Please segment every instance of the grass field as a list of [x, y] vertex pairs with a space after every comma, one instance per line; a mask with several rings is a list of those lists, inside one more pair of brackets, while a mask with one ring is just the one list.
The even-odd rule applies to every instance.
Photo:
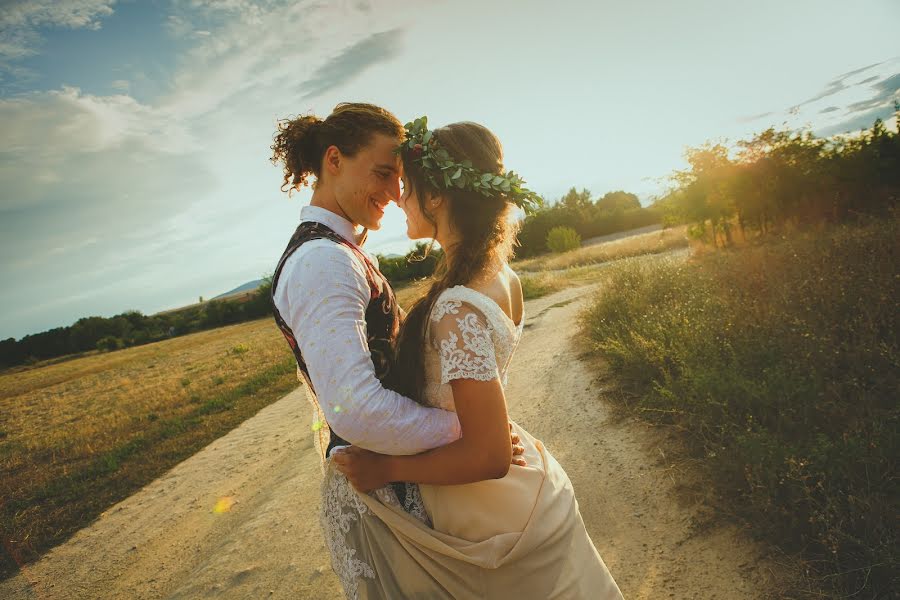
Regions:
[[[0, 528], [3, 544], [0, 576], [7, 576], [89, 523], [107, 509], [281, 397], [297, 385], [294, 359], [272, 318], [267, 318], [112, 352], [60, 358], [0, 373]], [[526, 298], [534, 298], [568, 286], [596, 281], [600, 270], [595, 266], [596, 245], [587, 264], [549, 273], [526, 272], [521, 276]], [[660, 244], [658, 232], [629, 243], [620, 239], [604, 256], [617, 257], [657, 251]], [[424, 292], [430, 281], [422, 280], [396, 287], [397, 300], [406, 308]], [[586, 263], [581, 250], [555, 257], [550, 265]], [[528, 264], [542, 266], [535, 258]]]
[[900, 535], [897, 525], [897, 453], [900, 446], [900, 411], [898, 407], [898, 299], [900, 295], [900, 221], [793, 234], [729, 249], [695, 254], [690, 261], [667, 259], [623, 262], [606, 270], [602, 290], [581, 318], [587, 343], [609, 364], [624, 393], [620, 397], [626, 411], [680, 431], [695, 461], [707, 469], [713, 491], [723, 499], [724, 511], [745, 518], [754, 531], [784, 550], [802, 557], [814, 586], [786, 597], [819, 598], [888, 598], [899, 589]]
[[604, 243], [589, 246], [558, 254], [549, 254], [514, 262], [511, 266], [519, 273], [551, 271], [604, 263], [628, 257], [666, 252], [678, 248], [685, 248], [689, 246], [685, 225], [673, 228], [636, 235]]
[[234, 427], [297, 385], [294, 359], [272, 319], [264, 319], [127, 349], [0, 374], [0, 520], [4, 543], [2, 574], [14, 572], [16, 562], [28, 562], [88, 523], [106, 509]]

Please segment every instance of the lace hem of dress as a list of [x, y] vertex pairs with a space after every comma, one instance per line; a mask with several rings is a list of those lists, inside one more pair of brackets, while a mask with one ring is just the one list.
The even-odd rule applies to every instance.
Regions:
[[485, 372], [481, 373], [460, 371], [455, 372], [447, 372], [442, 378], [442, 383], [448, 383], [455, 379], [469, 379], [481, 381], [490, 381], [498, 378], [497, 372]]
[[373, 514], [357, 495], [343, 475], [335, 473], [326, 474], [322, 486], [322, 499], [320, 513], [320, 521], [331, 558], [332, 566], [342, 585], [348, 600], [358, 600], [358, 581], [359, 577], [375, 578], [375, 571], [370, 565], [356, 557], [356, 549], [347, 544], [346, 536], [353, 522], [357, 521], [362, 515]]
[[[376, 574], [372, 566], [356, 556], [357, 550], [346, 540], [353, 523], [363, 516], [370, 516], [374, 514], [352, 488], [347, 479], [339, 473], [327, 473], [322, 485], [322, 500], [320, 512], [320, 521], [331, 558], [332, 567], [340, 581], [348, 600], [357, 600], [359, 591], [359, 579], [363, 577], [374, 579]], [[392, 505], [400, 508], [430, 528], [432, 524], [426, 512], [424, 502], [418, 485], [411, 483], [405, 483], [405, 500], [402, 506], [393, 487], [390, 484], [371, 493], [385, 505]]]

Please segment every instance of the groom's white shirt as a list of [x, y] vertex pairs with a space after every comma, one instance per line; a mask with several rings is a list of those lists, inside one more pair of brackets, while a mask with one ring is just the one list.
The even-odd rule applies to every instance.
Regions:
[[[308, 369], [318, 401], [332, 430], [348, 442], [376, 452], [388, 454], [413, 454], [447, 444], [459, 438], [461, 431], [456, 413], [423, 406], [406, 397], [384, 388], [376, 376], [368, 348], [365, 314], [371, 296], [363, 263], [350, 249], [327, 240], [312, 240], [301, 245], [285, 262], [274, 296], [275, 305], [293, 332]], [[315, 221], [324, 224], [349, 241], [356, 242], [354, 226], [347, 220], [322, 207], [306, 206], [301, 209], [301, 221]], [[376, 266], [378, 260], [366, 252]]]

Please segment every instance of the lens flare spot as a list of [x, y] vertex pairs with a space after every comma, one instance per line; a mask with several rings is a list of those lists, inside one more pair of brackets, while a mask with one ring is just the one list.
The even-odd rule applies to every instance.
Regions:
[[339, 405], [335, 405], [333, 409], [334, 413], [338, 413], [342, 411], [342, 407]]
[[317, 432], [322, 429], [323, 425], [323, 421], [318, 420], [314, 422], [313, 423], [311, 428], [313, 432]]
[[213, 512], [217, 514], [228, 512], [231, 508], [235, 502], [235, 498], [231, 496], [227, 496], [219, 499], [213, 508]]

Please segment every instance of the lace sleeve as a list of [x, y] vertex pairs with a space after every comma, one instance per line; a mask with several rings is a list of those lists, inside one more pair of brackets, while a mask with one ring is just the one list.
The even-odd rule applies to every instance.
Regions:
[[482, 313], [469, 304], [456, 300], [444, 300], [437, 303], [432, 311], [430, 341], [439, 352], [441, 365], [441, 383], [448, 383], [454, 379], [473, 379], [483, 381], [489, 381], [499, 377], [492, 334], [493, 329]]

